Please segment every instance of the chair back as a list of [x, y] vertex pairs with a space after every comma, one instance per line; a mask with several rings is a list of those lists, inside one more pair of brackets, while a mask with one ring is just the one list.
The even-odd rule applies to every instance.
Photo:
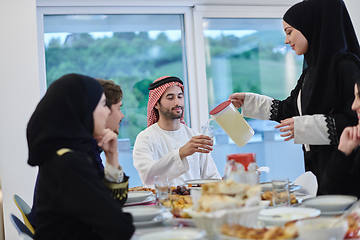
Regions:
[[22, 221], [14, 215], [12, 213], [10, 217], [16, 229], [19, 233], [19, 235], [24, 234], [25, 234], [34, 239], [34, 235]]
[[15, 194], [14, 197], [14, 201], [16, 205], [21, 213], [25, 224], [28, 228], [34, 235], [35, 231], [33, 227], [27, 217], [31, 210], [30, 206], [19, 196]]
[[24, 233], [21, 233], [20, 236], [19, 240], [33, 240], [33, 238], [32, 238], [28, 235]]

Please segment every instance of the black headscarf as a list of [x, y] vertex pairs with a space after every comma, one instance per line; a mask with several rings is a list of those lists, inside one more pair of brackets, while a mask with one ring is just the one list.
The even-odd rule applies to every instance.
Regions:
[[283, 17], [284, 21], [301, 32], [307, 40], [309, 45], [308, 51], [304, 56], [304, 70], [308, 75], [305, 80], [302, 90], [302, 110], [303, 114], [329, 114], [333, 109], [336, 102], [336, 82], [335, 73], [336, 61], [343, 57], [351, 55], [352, 60], [357, 61], [360, 56], [360, 50], [358, 41], [349, 15], [343, 0], [305, 0], [294, 5], [287, 11]]
[[62, 148], [68, 148], [79, 151], [88, 152], [90, 148], [90, 140], [94, 138], [92, 135], [94, 130], [93, 113], [103, 93], [103, 89], [100, 83], [94, 79], [86, 76], [75, 74], [70, 74], [62, 77], [51, 84], [46, 93], [37, 106], [27, 126], [27, 137], [29, 153], [28, 163], [33, 166], [40, 165], [45, 161], [56, 153], [56, 151]]

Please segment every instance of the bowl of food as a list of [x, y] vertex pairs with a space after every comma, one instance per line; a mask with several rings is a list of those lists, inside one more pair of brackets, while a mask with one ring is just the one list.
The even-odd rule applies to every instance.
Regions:
[[149, 221], [153, 219], [157, 216], [164, 212], [165, 208], [156, 206], [133, 206], [129, 207], [125, 207], [124, 206], [123, 211], [131, 214], [134, 222]]
[[279, 208], [264, 209], [259, 212], [259, 215], [258, 220], [262, 221], [265, 225], [270, 226], [282, 226], [286, 223], [290, 221], [298, 220], [307, 218], [311, 218], [319, 216], [321, 212], [320, 210], [312, 208], [308, 208], [298, 207], [297, 208], [291, 207], [277, 207]]
[[343, 240], [348, 229], [348, 221], [343, 219], [340, 223], [333, 227], [330, 227], [330, 223], [331, 224], [338, 219], [336, 218], [330, 218], [321, 217], [317, 218], [307, 219], [297, 221], [296, 226], [298, 230], [299, 236], [302, 239], [326, 240]]
[[319, 196], [312, 198], [310, 198], [303, 200], [302, 204], [307, 207], [315, 208], [319, 209], [323, 212], [337, 212], [346, 210], [352, 204], [357, 201], [357, 197], [352, 196], [340, 195], [322, 195], [324, 196]]

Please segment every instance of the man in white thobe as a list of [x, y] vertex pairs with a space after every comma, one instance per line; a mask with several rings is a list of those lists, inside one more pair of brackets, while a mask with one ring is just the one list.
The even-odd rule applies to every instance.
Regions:
[[183, 185], [187, 180], [200, 179], [222, 179], [210, 154], [213, 144], [211, 138], [205, 135], [201, 135], [187, 126], [184, 121], [184, 87], [182, 82], [179, 78], [175, 77], [164, 76], [156, 80], [150, 85], [149, 99], [147, 111], [147, 117], [148, 127], [143, 131], [139, 133], [134, 144], [133, 155], [133, 163], [138, 172], [145, 188], [154, 186], [154, 176], [165, 175], [168, 177], [171, 186]]

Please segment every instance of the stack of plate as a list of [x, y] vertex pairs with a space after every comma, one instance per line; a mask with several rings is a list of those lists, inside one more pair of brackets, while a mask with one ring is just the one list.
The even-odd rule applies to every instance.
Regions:
[[163, 211], [164, 212], [165, 208], [156, 206], [133, 206], [131, 207], [124, 207], [123, 210], [124, 212], [129, 213], [133, 216], [134, 225], [137, 227], [142, 227], [154, 225], [164, 221], [165, 219], [162, 215]]
[[150, 191], [132, 191], [128, 192], [128, 197], [126, 203], [125, 201], [125, 206], [129, 206], [145, 204], [149, 203], [155, 200], [154, 194]]
[[321, 215], [326, 216], [340, 215], [355, 202], [357, 201], [357, 197], [352, 196], [340, 195], [322, 195], [324, 196], [319, 196], [312, 198], [310, 198], [303, 200], [302, 205], [309, 207], [316, 208], [321, 210]]

